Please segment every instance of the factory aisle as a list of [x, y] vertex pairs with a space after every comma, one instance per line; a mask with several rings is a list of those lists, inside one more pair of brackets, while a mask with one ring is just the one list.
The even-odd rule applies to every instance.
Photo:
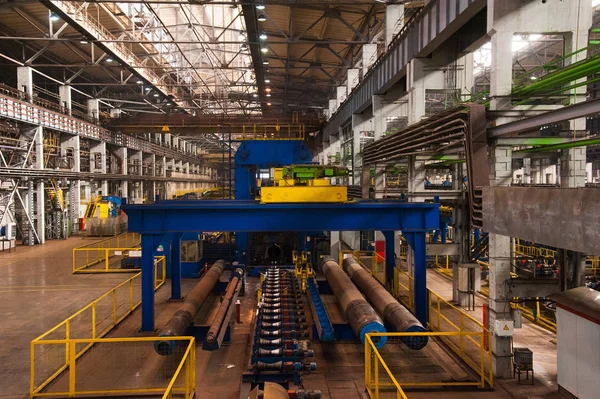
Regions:
[[0, 347], [0, 399], [29, 398], [30, 354], [29, 344], [32, 340], [116, 285], [132, 276], [130, 273], [89, 275], [85, 274], [72, 275], [72, 249], [96, 240], [73, 237], [67, 240], [47, 241], [44, 245], [18, 247], [17, 252], [7, 253], [0, 253], [0, 312], [2, 319], [0, 326], [0, 336], [2, 340]]
[[[557, 361], [556, 338], [555, 334], [523, 318], [523, 327], [515, 330], [513, 342], [514, 347], [526, 347], [532, 350], [534, 363], [535, 381], [534, 385], [517, 384], [515, 379], [496, 379], [496, 387], [502, 387], [515, 398], [543, 397], [547, 399], [552, 398], [562, 398], [558, 393], [557, 378]], [[427, 287], [448, 301], [452, 301], [452, 281], [444, 275], [432, 269], [427, 270]], [[477, 293], [475, 311], [466, 312], [481, 322], [483, 316], [482, 305], [487, 302], [487, 298]]]

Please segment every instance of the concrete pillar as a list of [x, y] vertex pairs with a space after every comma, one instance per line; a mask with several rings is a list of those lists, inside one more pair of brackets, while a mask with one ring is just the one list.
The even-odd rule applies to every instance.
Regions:
[[[36, 205], [36, 228], [39, 239], [39, 243], [42, 244], [45, 242], [45, 184], [43, 179], [37, 180], [36, 193], [37, 200]], [[41, 126], [37, 128], [35, 137], [36, 163], [36, 169], [40, 170], [44, 169], [43, 142], [43, 130]]]
[[567, 187], [571, 188], [580, 187], [585, 187], [586, 173], [586, 147], [579, 147], [575, 148], [565, 149], [561, 151], [560, 166], [560, 183], [561, 187]]
[[[120, 160], [122, 165], [122, 174], [126, 176], [129, 172], [128, 167], [128, 149], [124, 147], [117, 150], [117, 156]], [[129, 194], [129, 184], [128, 186], [129, 180], [123, 179], [120, 184], [121, 196], [128, 198]]]
[[[90, 168], [92, 173], [96, 173], [107, 174], [107, 168], [106, 164], [107, 160], [106, 143], [104, 142], [98, 142], [95, 144], [90, 146]], [[101, 180], [99, 188], [103, 195], [109, 195], [108, 188], [108, 180]], [[95, 156], [98, 152], [100, 154], [99, 167], [96, 167]]]
[[337, 89], [337, 101], [338, 107], [345, 101], [347, 94], [347, 86], [338, 86]]
[[65, 110], [65, 112], [69, 115], [71, 115], [72, 109], [72, 105], [71, 86], [66, 85], [62, 85], [60, 86], [59, 87], [59, 96], [62, 108], [63, 106]]
[[420, 59], [412, 59], [408, 65], [407, 78], [407, 82], [409, 105], [408, 124], [411, 125], [420, 122], [425, 115], [426, 111], [425, 106], [425, 92], [426, 94], [425, 78], [426, 74], [424, 70], [426, 63]]
[[377, 59], [377, 44], [365, 44], [362, 48], [362, 76], [364, 77], [368, 71], [370, 67], [374, 64]]
[[28, 97], [29, 101], [32, 101], [33, 95], [33, 72], [32, 68], [27, 66], [17, 67], [17, 87], [19, 91], [26, 93], [27, 97]]
[[[510, 273], [511, 265], [511, 237], [490, 233], [489, 238], [489, 320], [490, 331], [494, 331], [495, 320], [511, 320], [512, 316], [508, 288], [511, 277]], [[490, 184], [497, 186], [509, 186], [512, 180], [512, 146], [496, 146], [491, 148], [490, 171]], [[501, 378], [511, 378], [511, 362], [512, 350], [510, 337], [500, 337], [493, 333], [492, 343], [493, 365], [494, 375]]]
[[[81, 180], [71, 180], [72, 190], [74, 190], [74, 195], [70, 197], [69, 203], [70, 213], [72, 218], [71, 223], [75, 226], [72, 231], [78, 231], [78, 218], [81, 217], [81, 205], [80, 200]], [[72, 149], [73, 159], [72, 171], [77, 172], [81, 172], [81, 167], [80, 136], [72, 136], [61, 141], [61, 151], [65, 154], [67, 149]]]
[[99, 119], [100, 111], [100, 104], [98, 99], [88, 99], [87, 103], [88, 107], [88, 116], [89, 116], [94, 119]]
[[392, 40], [401, 29], [404, 25], [404, 4], [389, 4], [386, 6], [385, 23], [385, 40], [386, 48], [390, 44]]
[[422, 194], [425, 189], [426, 176], [425, 163], [426, 157], [413, 156], [409, 158], [408, 165], [408, 202], [420, 202], [419, 194]]
[[338, 231], [331, 231], [330, 234], [330, 256], [336, 260], [336, 262], [338, 261], [340, 248], [340, 232]]
[[385, 130], [387, 126], [387, 121], [383, 114], [384, 102], [384, 96], [378, 95], [373, 95], [372, 102], [373, 116], [374, 116], [373, 120], [374, 136], [376, 141], [383, 137]]
[[350, 93], [358, 84], [360, 80], [360, 70], [358, 69], [352, 68], [354, 69], [348, 69], [347, 74], [347, 92]]
[[121, 116], [122, 110], [119, 108], [113, 108], [109, 110], [110, 114], [110, 117], [113, 118], [120, 118]]
[[329, 117], [331, 117], [337, 110], [337, 100], [335, 99], [330, 99], [329, 102], [329, 107], [328, 109], [329, 113]]

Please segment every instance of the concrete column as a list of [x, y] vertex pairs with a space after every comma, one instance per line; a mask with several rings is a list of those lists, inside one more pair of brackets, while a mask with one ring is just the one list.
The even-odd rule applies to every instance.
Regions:
[[62, 85], [60, 86], [59, 87], [59, 95], [62, 108], [63, 106], [65, 110], [65, 112], [69, 115], [71, 115], [72, 109], [72, 105], [71, 86], [66, 85]]
[[337, 101], [338, 107], [345, 101], [347, 94], [347, 86], [338, 86], [337, 89]]
[[339, 255], [340, 247], [340, 232], [338, 231], [331, 231], [330, 234], [330, 256], [336, 260], [337, 263]]
[[162, 159], [162, 167], [160, 172], [160, 176], [165, 177], [167, 177], [167, 160], [165, 156], [163, 156]]
[[561, 187], [567, 187], [571, 188], [580, 187], [585, 187], [586, 173], [586, 147], [579, 147], [575, 148], [565, 149], [561, 151], [560, 166], [560, 181]]
[[347, 92], [350, 93], [358, 84], [360, 80], [360, 70], [358, 69], [348, 69], [347, 74]]
[[[122, 165], [122, 174], [126, 176], [129, 174], [128, 165], [128, 149], [124, 147], [117, 150], [117, 156], [120, 160]], [[128, 198], [129, 192], [128, 193], [129, 187], [129, 180], [123, 179], [120, 184], [121, 196]]]
[[390, 44], [392, 40], [401, 29], [404, 25], [404, 4], [390, 4], [386, 6], [385, 23], [385, 40], [386, 48]]
[[95, 119], [99, 119], [100, 111], [100, 104], [98, 99], [88, 99], [87, 103], [88, 107], [88, 116]]
[[[107, 174], [107, 169], [106, 164], [107, 160], [106, 143], [104, 142], [99, 142], [94, 145], [90, 146], [90, 168], [92, 173], [96, 173]], [[99, 188], [103, 195], [109, 195], [108, 188], [108, 180], [101, 180]], [[95, 153], [100, 153], [100, 163], [99, 167], [96, 167], [95, 157]]]
[[373, 119], [374, 136], [376, 141], [383, 137], [385, 130], [387, 126], [387, 121], [383, 114], [384, 102], [384, 96], [378, 95], [374, 95], [372, 99]]
[[337, 108], [337, 100], [335, 99], [330, 99], [329, 102], [329, 107], [328, 109], [329, 113], [329, 117], [330, 117], [336, 112]]
[[377, 59], [377, 44], [365, 44], [362, 48], [362, 76], [364, 77], [368, 71], [370, 67], [374, 64]]
[[25, 66], [23, 67], [17, 67], [17, 86], [18, 90], [25, 93], [28, 97], [29, 101], [32, 101], [33, 95], [33, 71], [31, 67]]
[[[495, 320], [512, 320], [510, 301], [510, 296], [508, 292], [508, 283], [511, 278], [510, 272], [511, 264], [511, 237], [489, 233], [489, 329], [494, 332]], [[490, 184], [497, 186], [509, 186], [512, 180], [512, 146], [496, 146], [491, 148], [492, 157], [490, 161]], [[500, 337], [493, 333], [492, 343], [493, 365], [494, 375], [501, 378], [511, 378], [511, 362], [512, 350], [510, 337]]]
[[425, 163], [426, 158], [413, 156], [409, 158], [408, 167], [408, 202], [420, 202], [419, 196], [425, 189], [426, 176]]
[[110, 116], [112, 118], [120, 118], [122, 113], [122, 110], [119, 108], [113, 108], [109, 110]]
[[[78, 218], [80, 217], [81, 211], [80, 196], [81, 184], [81, 180], [72, 180], [71, 182], [74, 192], [74, 196], [71, 197], [69, 203], [71, 217], [75, 219], [70, 222], [77, 227], [73, 227], [73, 231], [78, 231]], [[67, 149], [73, 149], [73, 160], [72, 171], [77, 172], [81, 172], [80, 143], [80, 136], [72, 136], [61, 142], [61, 149], [64, 155]]]
[[[39, 243], [42, 244], [45, 242], [45, 185], [44, 180], [39, 179], [37, 182], [36, 192], [37, 196], [36, 209], [36, 228], [39, 239]], [[36, 163], [36, 169], [43, 170], [44, 168], [43, 143], [43, 130], [41, 126], [37, 128], [35, 137]]]

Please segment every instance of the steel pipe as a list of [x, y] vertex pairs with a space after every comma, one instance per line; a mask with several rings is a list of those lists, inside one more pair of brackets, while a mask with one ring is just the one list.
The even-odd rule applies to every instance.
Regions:
[[239, 290], [244, 272], [241, 268], [237, 268], [232, 272], [232, 277], [227, 287], [226, 292], [213, 321], [206, 336], [203, 348], [209, 350], [216, 349], [217, 346], [220, 345], [219, 334], [222, 328], [226, 329], [230, 319], [226, 316], [232, 304], [232, 302], [236, 294]]
[[[187, 296], [184, 302], [179, 309], [159, 333], [159, 337], [165, 337], [180, 336], [184, 335], [187, 329], [192, 323], [202, 305], [219, 279], [225, 268], [225, 261], [219, 260], [214, 263], [206, 274]], [[155, 348], [156, 352], [164, 356], [169, 355], [175, 350], [175, 341], [164, 340], [155, 342]]]
[[[403, 306], [366, 270], [352, 257], [348, 257], [343, 260], [342, 266], [345, 272], [365, 296], [369, 302], [383, 318], [387, 325], [395, 332], [424, 332], [426, 331], [422, 324], [418, 321], [414, 315]], [[426, 346], [428, 339], [425, 335], [424, 337], [402, 337], [400, 340], [410, 348], [415, 350], [419, 350]]]
[[[383, 321], [362, 295], [349, 277], [344, 272], [340, 266], [330, 257], [324, 257], [321, 268], [339, 304], [341, 309], [356, 335], [364, 344], [365, 334], [370, 333], [382, 333], [386, 332]], [[373, 342], [377, 348], [382, 347], [388, 339], [385, 337], [374, 337]]]

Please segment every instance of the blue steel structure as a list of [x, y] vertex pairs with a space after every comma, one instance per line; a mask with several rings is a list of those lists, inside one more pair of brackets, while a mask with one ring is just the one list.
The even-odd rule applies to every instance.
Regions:
[[[259, 141], [243, 141], [235, 155], [235, 186], [234, 199], [239, 200], [252, 200], [256, 196], [258, 172], [263, 169], [299, 164], [312, 164], [312, 154], [303, 141], [295, 140], [261, 140]], [[249, 235], [245, 232], [239, 232], [236, 236], [236, 257], [241, 263], [248, 264], [247, 253], [248, 255]]]
[[[142, 331], [150, 331], [154, 329], [153, 257], [159, 245], [171, 234], [207, 231], [256, 232], [357, 231], [381, 230], [386, 235], [390, 252], [393, 253], [393, 231], [401, 231], [414, 251], [415, 279], [414, 299], [416, 316], [425, 326], [427, 321], [426, 266], [426, 257], [425, 246], [427, 230], [439, 229], [439, 204], [408, 203], [397, 201], [374, 202], [364, 201], [345, 204], [278, 204], [262, 205], [252, 201], [173, 201], [147, 205], [127, 205], [125, 209], [129, 218], [129, 230], [140, 233], [142, 237]], [[391, 256], [386, 262], [386, 274], [390, 281], [393, 276], [394, 261]], [[180, 288], [180, 282], [172, 281], [173, 297], [175, 288]], [[173, 264], [173, 276], [178, 275], [175, 271], [177, 267]]]

